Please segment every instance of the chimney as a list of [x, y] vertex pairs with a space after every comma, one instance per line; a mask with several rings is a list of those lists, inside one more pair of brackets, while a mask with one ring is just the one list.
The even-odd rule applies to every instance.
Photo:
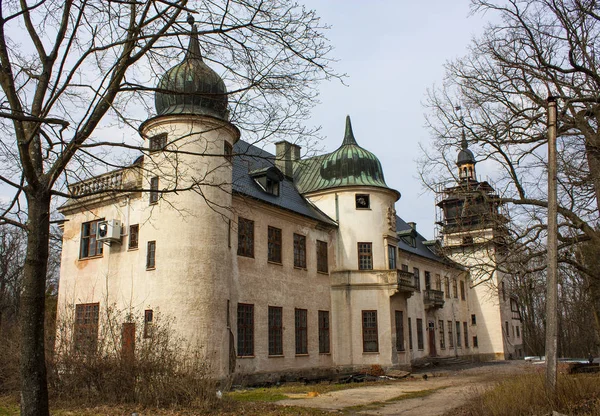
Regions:
[[407, 223], [411, 229], [415, 230], [416, 232], [416, 223], [414, 222], [407, 222]]
[[287, 141], [276, 142], [276, 155], [275, 166], [287, 177], [291, 179], [293, 178], [293, 165], [294, 161], [298, 161], [300, 158], [300, 153], [301, 147], [295, 144], [291, 143]]

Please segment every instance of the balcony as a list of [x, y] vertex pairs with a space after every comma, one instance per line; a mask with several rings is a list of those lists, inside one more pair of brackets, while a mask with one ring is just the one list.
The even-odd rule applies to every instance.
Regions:
[[413, 273], [411, 272], [400, 270], [396, 270], [397, 274], [397, 279], [398, 291], [412, 294], [415, 290], [414, 277]]
[[444, 307], [444, 292], [439, 290], [426, 289], [424, 292], [424, 304], [427, 309], [435, 308], [435, 309]]
[[141, 185], [141, 176], [138, 169], [127, 168], [114, 171], [72, 184], [68, 186], [69, 191], [73, 198], [78, 198], [101, 194], [112, 191], [129, 191], [134, 190]]

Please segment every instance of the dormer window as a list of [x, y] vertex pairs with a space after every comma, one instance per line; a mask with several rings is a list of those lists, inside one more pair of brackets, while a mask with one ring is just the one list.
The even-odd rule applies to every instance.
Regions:
[[162, 150], [166, 147], [167, 139], [167, 133], [162, 133], [160, 134], [159, 134], [149, 138], [149, 148], [150, 152], [155, 152], [161, 150]]
[[355, 197], [356, 209], [369, 209], [370, 207], [370, 195], [368, 194], [356, 194]]
[[280, 185], [283, 180], [283, 175], [281, 171], [275, 167], [266, 168], [255, 170], [250, 172], [250, 175], [259, 186], [264, 192], [275, 196], [279, 196], [280, 192]]

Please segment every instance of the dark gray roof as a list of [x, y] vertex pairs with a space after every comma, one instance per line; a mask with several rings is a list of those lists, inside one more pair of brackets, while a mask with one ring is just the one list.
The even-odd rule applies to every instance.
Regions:
[[420, 234], [411, 228], [411, 226], [398, 216], [396, 216], [396, 230], [399, 235], [405, 237], [412, 234], [414, 237], [416, 243], [416, 247], [413, 247], [406, 242], [401, 237], [398, 243], [398, 248], [402, 250], [437, 262], [441, 262], [446, 264], [453, 263], [445, 257], [436, 254], [424, 244], [427, 240]]
[[285, 177], [280, 183], [280, 191], [278, 196], [265, 192], [254, 180], [251, 176], [250, 171], [254, 173], [274, 167], [275, 156], [274, 155], [240, 139], [234, 146], [233, 171], [233, 192], [244, 195], [321, 222], [331, 225], [338, 225], [333, 220], [313, 205], [305, 198], [300, 194], [293, 181]]

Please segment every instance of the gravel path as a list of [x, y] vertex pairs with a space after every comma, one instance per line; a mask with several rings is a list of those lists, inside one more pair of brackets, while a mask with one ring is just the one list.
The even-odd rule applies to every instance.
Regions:
[[[379, 386], [369, 386], [326, 393], [312, 398], [298, 398], [279, 401], [278, 404], [285, 405], [308, 407], [334, 411], [342, 411], [346, 414], [355, 415], [391, 415], [414, 416], [440, 416], [465, 403], [484, 388], [499, 378], [526, 371], [531, 366], [521, 361], [503, 361], [499, 362], [472, 364], [449, 367], [440, 367], [413, 373], [412, 377], [396, 382]], [[428, 375], [427, 381], [423, 379], [423, 373]], [[408, 395], [406, 399], [401, 399], [403, 395]]]

